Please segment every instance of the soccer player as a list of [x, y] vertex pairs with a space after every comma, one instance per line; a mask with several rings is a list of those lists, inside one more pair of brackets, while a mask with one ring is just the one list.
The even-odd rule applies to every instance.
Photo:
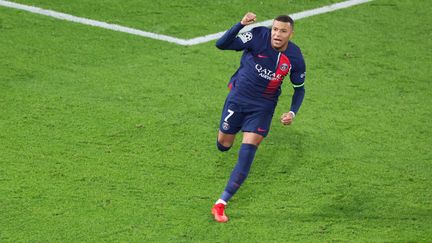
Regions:
[[217, 148], [221, 151], [228, 151], [231, 147], [237, 133], [241, 130], [243, 134], [242, 144], [239, 151], [237, 163], [234, 168], [223, 192], [212, 208], [212, 213], [216, 221], [225, 222], [229, 220], [225, 213], [225, 207], [227, 203], [240, 187], [247, 177], [256, 152], [259, 145], [269, 132], [271, 122], [281, 89], [283, 78], [288, 75], [294, 89], [290, 110], [282, 115], [280, 120], [283, 125], [291, 125], [302, 103], [304, 96], [305, 63], [299, 47], [290, 41], [294, 27], [294, 22], [288, 15], [282, 15], [275, 18], [271, 28], [263, 27], [257, 27], [248, 32], [239, 34], [240, 30], [245, 26], [256, 22], [256, 15], [252, 13], [247, 13], [240, 22], [236, 24], [230, 29], [217, 41], [216, 46], [222, 50], [230, 50], [243, 51], [239, 67], [230, 80], [228, 84], [230, 91], [227, 97], [223, 108], [217, 140]]

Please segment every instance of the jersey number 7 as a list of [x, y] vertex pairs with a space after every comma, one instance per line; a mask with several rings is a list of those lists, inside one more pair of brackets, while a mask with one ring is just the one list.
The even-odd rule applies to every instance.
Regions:
[[234, 111], [233, 111], [229, 109], [227, 110], [229, 114], [225, 117], [224, 121], [227, 122], [228, 122], [228, 120], [234, 113]]

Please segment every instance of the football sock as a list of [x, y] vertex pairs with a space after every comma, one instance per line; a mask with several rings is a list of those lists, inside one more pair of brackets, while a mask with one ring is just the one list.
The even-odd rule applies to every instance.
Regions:
[[219, 144], [219, 141], [217, 141], [217, 147], [220, 151], [224, 152], [227, 151], [232, 147], [227, 147], [223, 146], [220, 142]]
[[221, 199], [219, 199], [214, 203], [217, 204], [221, 203], [225, 205], [227, 204], [227, 202]]
[[235, 194], [242, 184], [247, 177], [257, 149], [257, 146], [250, 144], [245, 144], [243, 143], [240, 148], [239, 152], [238, 161], [232, 172], [229, 180], [224, 191], [221, 196], [221, 199], [228, 203], [231, 197]]

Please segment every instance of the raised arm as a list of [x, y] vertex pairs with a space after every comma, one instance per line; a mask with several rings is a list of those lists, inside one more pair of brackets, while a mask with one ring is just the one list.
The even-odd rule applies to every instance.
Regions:
[[224, 34], [216, 43], [216, 47], [222, 50], [241, 50], [245, 49], [246, 45], [244, 44], [248, 41], [245, 41], [244, 36], [240, 37], [236, 37], [241, 29], [245, 26], [254, 23], [256, 20], [256, 15], [253, 13], [248, 12], [245, 16], [244, 16], [240, 22], [236, 24], [230, 29], [226, 32]]

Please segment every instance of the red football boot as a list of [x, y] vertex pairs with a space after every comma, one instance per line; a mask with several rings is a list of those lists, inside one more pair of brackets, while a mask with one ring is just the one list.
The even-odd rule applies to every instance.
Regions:
[[213, 206], [211, 211], [214, 216], [215, 220], [219, 222], [226, 222], [228, 221], [228, 217], [226, 216], [224, 210], [225, 212], [225, 205], [221, 203], [218, 203]]

